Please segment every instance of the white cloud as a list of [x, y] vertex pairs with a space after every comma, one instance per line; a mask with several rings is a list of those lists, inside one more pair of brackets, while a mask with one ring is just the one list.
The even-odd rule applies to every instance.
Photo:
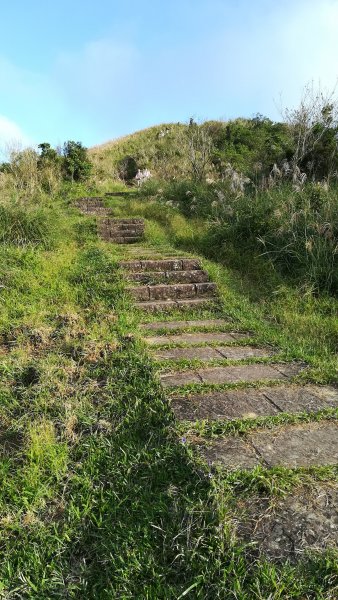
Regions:
[[30, 141], [21, 128], [17, 124], [6, 117], [0, 114], [0, 156], [6, 157], [11, 150], [20, 148], [29, 145]]

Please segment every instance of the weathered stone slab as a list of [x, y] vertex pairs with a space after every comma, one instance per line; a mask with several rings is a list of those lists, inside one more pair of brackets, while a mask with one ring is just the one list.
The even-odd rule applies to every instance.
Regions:
[[194, 421], [199, 420], [214, 420], [225, 419], [229, 420], [238, 419], [252, 419], [261, 416], [273, 416], [280, 413], [278, 408], [272, 404], [262, 391], [255, 389], [236, 389], [238, 390], [214, 391], [203, 394], [193, 394], [187, 397], [176, 397], [171, 400], [171, 407], [174, 412], [177, 419], [182, 420]]
[[228, 346], [226, 347], [222, 346], [217, 348], [218, 352], [225, 358], [231, 360], [241, 360], [249, 358], [269, 357], [274, 354], [273, 350], [269, 348], [261, 348], [250, 346]]
[[182, 260], [178, 259], [173, 259], [169, 260], [141, 260], [141, 266], [142, 270], [147, 271], [171, 271], [175, 270], [179, 271], [186, 270], [182, 268]]
[[160, 375], [160, 379], [163, 387], [175, 387], [190, 384], [197, 383], [201, 383], [201, 379], [197, 373], [193, 371], [186, 371], [188, 372], [173, 373]]
[[109, 240], [110, 242], [118, 244], [129, 244], [136, 243], [140, 240], [139, 239], [138, 237], [124, 237], [114, 236], [110, 235]]
[[162, 284], [156, 285], [150, 287], [150, 300], [164, 299], [175, 298], [173, 299], [186, 298], [190, 298], [196, 296], [196, 290], [194, 284], [183, 284], [171, 285]]
[[271, 467], [276, 466], [282, 466], [290, 468], [329, 465], [338, 464], [338, 423], [324, 421], [316, 423], [309, 423], [305, 425], [291, 426], [275, 431], [266, 432], [262, 431], [256, 433], [250, 437], [250, 441], [267, 465]]
[[75, 202], [75, 206], [84, 214], [105, 215], [110, 211], [104, 205], [101, 197], [84, 197], [79, 199]]
[[171, 406], [178, 420], [205, 420], [255, 418], [261, 416], [273, 416], [282, 412], [293, 414], [305, 412], [315, 412], [325, 408], [334, 408], [338, 406], [338, 395], [333, 388], [327, 387], [320, 388], [318, 396], [316, 386], [296, 386], [292, 385], [282, 386], [230, 390], [192, 394], [188, 396], [176, 397], [171, 400]]
[[204, 319], [200, 320], [196, 320], [174, 321], [162, 321], [156, 322], [139, 324], [142, 329], [155, 330], [160, 330], [165, 329], [169, 330], [184, 329], [192, 327], [198, 327], [202, 328], [211, 327], [218, 327], [227, 326], [229, 322], [224, 319]]
[[220, 439], [214, 440], [203, 448], [203, 456], [209, 461], [214, 461], [228, 468], [250, 468], [259, 464], [269, 468], [279, 466], [287, 468], [293, 468], [334, 465], [338, 463], [338, 423], [322, 421], [317, 423], [309, 423], [301, 425], [291, 425], [267, 431], [260, 431], [245, 437], [228, 436]]
[[164, 300], [164, 301], [142, 302], [137, 302], [135, 305], [136, 308], [147, 311], [152, 312], [169, 310], [170, 309], [177, 308], [178, 306], [177, 302], [174, 300]]
[[143, 232], [144, 230], [144, 223], [140, 222], [128, 221], [117, 221], [111, 220], [110, 224], [112, 230], [117, 229], [115, 230], [122, 231], [129, 231], [131, 230], [139, 232]]
[[209, 445], [201, 440], [196, 443], [206, 461], [213, 464], [222, 466], [229, 470], [242, 469], [252, 469], [260, 464], [260, 461], [254, 449], [244, 438], [235, 436], [229, 436], [224, 439], [216, 439]]
[[289, 386], [285, 387], [278, 387], [266, 388], [263, 390], [266, 397], [281, 411], [293, 414], [303, 412], [317, 412], [325, 408], [338, 407], [338, 393], [332, 393], [333, 388], [323, 387], [325, 388], [317, 388], [314, 386]]
[[150, 302], [138, 303], [135, 306], [140, 309], [151, 312], [166, 310], [169, 308], [175, 308], [184, 310], [191, 308], [203, 308], [210, 303], [210, 299], [206, 298], [192, 298], [190, 299], [170, 300], [154, 301]]
[[153, 354], [154, 358], [157, 360], [191, 360], [196, 359], [206, 361], [222, 359], [221, 355], [216, 349], [208, 347], [194, 347], [190, 348], [175, 348], [164, 350], [160, 350]]
[[246, 347], [234, 347], [232, 353], [228, 356], [227, 347], [225, 353], [223, 347], [216, 348], [208, 347], [190, 347], [188, 348], [173, 348], [169, 350], [159, 350], [154, 355], [157, 360], [182, 360], [180, 359], [190, 360], [195, 359], [207, 361], [214, 360], [220, 360], [230, 358], [234, 360], [239, 360], [254, 357], [268, 357], [270, 353], [260, 348]]
[[303, 363], [295, 362], [297, 363], [282, 363], [274, 366], [279, 370], [279, 371], [287, 377], [290, 378], [295, 376], [301, 372], [305, 367], [306, 365]]
[[133, 224], [140, 224], [144, 225], [144, 220], [140, 218], [110, 218], [109, 221], [114, 224], [128, 224], [126, 225]]
[[[186, 377], [190, 373], [198, 373], [203, 383], [216, 384], [251, 382], [262, 380], [280, 380], [284, 381], [288, 378], [280, 372], [275, 364], [271, 365], [263, 364], [251, 364], [249, 365], [244, 365], [220, 367], [211, 367], [203, 369], [196, 369], [193, 371], [185, 371], [184, 373]], [[175, 375], [178, 380], [179, 378], [179, 373]], [[164, 377], [165, 375], [160, 376]]]
[[338, 387], [328, 386], [317, 386], [313, 385], [311, 388], [312, 393], [323, 400], [329, 406], [336, 406], [338, 403]]
[[217, 342], [230, 343], [234, 341], [234, 334], [227, 332], [212, 332], [208, 333], [204, 332], [198, 332], [194, 333], [185, 333], [174, 335], [168, 335], [148, 337], [144, 340], [150, 345], [182, 344], [197, 344], [204, 343]]
[[287, 378], [272, 365], [260, 364], [252, 364], [250, 365], [246, 365], [208, 368], [204, 369], [199, 369], [198, 371], [204, 383], [219, 384], [228, 383], [251, 382], [261, 380], [284, 380]]
[[209, 278], [208, 273], [202, 270], [192, 270], [190, 271], [167, 271], [164, 275], [170, 283], [199, 283], [208, 282]]
[[240, 503], [237, 523], [237, 535], [243, 540], [254, 544], [252, 551], [256, 558], [267, 558], [271, 561], [287, 561], [295, 562], [300, 559], [304, 558], [304, 553], [310, 551], [323, 551], [331, 547], [336, 549], [338, 541], [338, 486], [332, 483], [328, 484], [316, 482], [314, 489], [307, 486], [292, 490], [288, 496], [278, 500], [259, 497], [252, 498]]

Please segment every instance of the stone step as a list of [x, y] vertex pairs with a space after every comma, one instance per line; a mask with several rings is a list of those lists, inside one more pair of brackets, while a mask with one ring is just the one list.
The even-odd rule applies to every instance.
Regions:
[[140, 245], [137, 249], [133, 249], [127, 253], [127, 257], [128, 256], [134, 257], [132, 256], [137, 253], [137, 250], [140, 249], [140, 254], [137, 254], [137, 259], [141, 261], [140, 256], [142, 256], [142, 260], [175, 260], [177, 256], [179, 257], [178, 253], [175, 254], [171, 249], [171, 251], [161, 250], [160, 248], [154, 247], [150, 248], [143, 245]]
[[140, 323], [140, 328], [146, 330], [169, 330], [182, 330], [190, 328], [203, 328], [222, 327], [228, 325], [229, 321], [222, 319], [206, 319], [202, 320], [197, 320], [175, 321], [161, 321], [145, 323]]
[[282, 426], [271, 430], [261, 430], [242, 436], [228, 436], [221, 438], [209, 440], [198, 439], [197, 445], [203, 457], [211, 464], [220, 465], [228, 470], [243, 469], [251, 469], [258, 466], [269, 468], [276, 467], [293, 468], [337, 465], [338, 461], [338, 423], [330, 421], [321, 421], [302, 424]]
[[148, 301], [150, 302], [137, 302], [134, 306], [139, 309], [150, 312], [165, 311], [175, 309], [179, 310], [204, 308], [212, 306], [212, 298], [195, 298], [180, 300]]
[[188, 360], [202, 360], [206, 362], [217, 360], [244, 360], [250, 358], [266, 358], [271, 357], [274, 353], [271, 349], [248, 346], [209, 347], [208, 346], [204, 347], [175, 348], [153, 351], [153, 357], [158, 361], [162, 361], [169, 360], [173, 361]]
[[129, 229], [124, 229], [118, 230], [120, 229], [115, 229], [107, 228], [112, 238], [113, 237], [137, 237], [141, 241], [144, 235], [143, 231], [136, 230], [131, 228]]
[[171, 283], [203, 283], [209, 281], [209, 277], [207, 272], [203, 270], [191, 270], [189, 271], [158, 271], [136, 272], [131, 272], [127, 277], [128, 281], [133, 281], [146, 284], [147, 283], [157, 282], [165, 279]]
[[106, 215], [109, 213], [109, 209], [103, 207], [87, 206], [89, 207], [80, 208], [81, 213], [84, 214], [88, 215], [89, 214], [99, 216]]
[[123, 224], [128, 224], [126, 225], [132, 224], [136, 225], [136, 224], [144, 226], [144, 219], [140, 218], [119, 218], [113, 217], [108, 219], [109, 223], [114, 224], [118, 224], [122, 225]]
[[150, 336], [144, 338], [145, 342], [149, 345], [161, 346], [175, 344], [189, 344], [214, 343], [219, 343], [230, 344], [236, 341], [245, 340], [249, 338], [250, 334], [246, 332], [195, 332], [191, 333], [184, 333], [172, 335]]
[[193, 384], [212, 384], [219, 385], [224, 384], [249, 383], [264, 380], [270, 381], [275, 380], [286, 381], [295, 376], [303, 370], [304, 365], [299, 363], [276, 363], [271, 364], [256, 364], [199, 368], [173, 372], [164, 372], [160, 374], [160, 379], [164, 388], [173, 388]]
[[88, 214], [105, 215], [109, 213], [109, 209], [104, 206], [103, 199], [100, 197], [84, 197], [77, 200], [74, 205], [84, 214]]
[[144, 226], [143, 224], [135, 223], [120, 223], [110, 222], [106, 223], [105, 221], [105, 225], [109, 227], [111, 231], [131, 231], [129, 230], [143, 232], [144, 230]]
[[330, 387], [322, 387], [311, 385], [298, 386], [289, 385], [287, 386], [279, 386], [263, 387], [259, 389], [252, 388], [231, 390], [192, 394], [187, 397], [179, 396], [172, 398], [171, 407], [177, 419], [181, 421], [191, 421], [206, 420], [211, 421], [220, 420], [251, 419], [263, 416], [272, 416], [282, 413], [296, 414], [305, 412], [314, 413], [324, 409], [338, 407], [338, 389]]
[[135, 272], [148, 271], [166, 272], [169, 271], [177, 271], [200, 270], [201, 266], [199, 261], [194, 259], [176, 258], [172, 259], [150, 260], [142, 260], [122, 261], [119, 263], [120, 267], [126, 270]]
[[184, 298], [188, 299], [198, 297], [210, 297], [215, 295], [216, 291], [216, 284], [212, 283], [199, 283], [195, 284], [182, 284], [170, 285], [162, 284], [150, 286], [141, 286], [128, 288], [133, 298], [138, 301], [144, 302], [154, 300], [184, 299]]
[[140, 240], [140, 236], [114, 236], [114, 235], [109, 237], [109, 241], [113, 243], [120, 244], [131, 244], [136, 243]]

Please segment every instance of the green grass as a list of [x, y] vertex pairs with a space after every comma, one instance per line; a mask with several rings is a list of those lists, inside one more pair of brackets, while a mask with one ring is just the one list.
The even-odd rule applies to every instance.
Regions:
[[[80, 215], [68, 204], [79, 188], [47, 210], [57, 213], [57, 235], [49, 234], [54, 243], [17, 245], [9, 238], [0, 250], [7, 264], [0, 267], [0, 440], [0, 558], [0, 597], [34, 599], [73, 598], [162, 600], [184, 598], [238, 598], [242, 600], [292, 598], [334, 599], [337, 590], [336, 563], [332, 553], [314, 555], [295, 566], [252, 561], [244, 544], [236, 538], [232, 524], [236, 517], [236, 496], [258, 494], [273, 498], [296, 489], [299, 484], [335, 481], [334, 469], [252, 471], [209, 476], [208, 469], [181, 440], [182, 433], [175, 423], [167, 399], [156, 377], [156, 367], [139, 336], [138, 323], [145, 316], [134, 311], [117, 263], [124, 250], [97, 240], [92, 219]], [[254, 300], [239, 275], [216, 263], [204, 262], [221, 289], [222, 304], [215, 313], [208, 311], [190, 311], [189, 318], [229, 315], [234, 321], [230, 328], [252, 331], [261, 343], [271, 342], [292, 358], [303, 356], [310, 365], [308, 381], [333, 382], [335, 366], [333, 352], [336, 327], [332, 300], [305, 298], [286, 288], [265, 298], [260, 285]], [[170, 236], [153, 206], [147, 220], [147, 237], [154, 246], [170, 249]], [[117, 214], [143, 214], [148, 210], [142, 201], [111, 198], [107, 201]], [[183, 252], [192, 233], [181, 216], [174, 216], [172, 227], [177, 229], [176, 249]], [[243, 431], [250, 425], [238, 422], [231, 426]], [[262, 421], [254, 425], [275, 426], [274, 421]], [[292, 324], [293, 310], [298, 327]], [[182, 316], [176, 310], [170, 318]]]

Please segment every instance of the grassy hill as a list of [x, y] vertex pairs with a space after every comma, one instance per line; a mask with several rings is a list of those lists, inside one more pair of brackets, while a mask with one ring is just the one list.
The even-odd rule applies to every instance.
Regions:
[[260, 117], [254, 119], [238, 119], [230, 122], [208, 121], [199, 126], [192, 121], [190, 125], [177, 123], [160, 124], [90, 149], [90, 156], [94, 163], [99, 178], [118, 176], [118, 162], [126, 156], [133, 157], [140, 169], [149, 168], [157, 179], [182, 179], [193, 175], [191, 154], [203, 151], [207, 152], [207, 162], [205, 174], [217, 179], [222, 177], [222, 166], [230, 161], [232, 166], [248, 175], [259, 171], [266, 172], [277, 161], [288, 156], [292, 145], [292, 140], [288, 127], [279, 123], [275, 123]]

